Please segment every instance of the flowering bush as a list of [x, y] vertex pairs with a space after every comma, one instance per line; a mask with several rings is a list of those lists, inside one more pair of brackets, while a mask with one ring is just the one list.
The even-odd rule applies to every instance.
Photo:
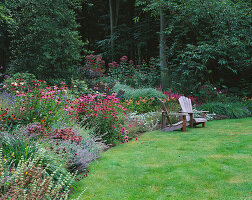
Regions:
[[105, 71], [104, 69], [105, 63], [105, 61], [103, 60], [101, 55], [95, 55], [91, 54], [86, 56], [86, 61], [84, 66], [80, 68], [80, 70], [81, 76], [85, 76], [86, 78], [90, 79], [98, 77], [103, 76]]
[[95, 127], [95, 131], [99, 136], [104, 135], [103, 138], [108, 143], [115, 143], [117, 139], [123, 141], [124, 136], [126, 131], [122, 124], [123, 122], [122, 116], [125, 116], [128, 109], [124, 108], [121, 104], [115, 93], [111, 95], [98, 94], [92, 95], [85, 95], [77, 99], [77, 104], [78, 108], [77, 109], [78, 115], [80, 120], [82, 120], [82, 124], [89, 128]]
[[46, 82], [43, 80], [37, 80], [35, 76], [33, 74], [27, 73], [17, 73], [13, 75], [13, 76], [6, 79], [3, 84], [3, 89], [4, 89], [8, 92], [15, 95], [18, 93], [24, 93], [35, 86], [36, 86], [37, 90], [39, 88], [45, 88], [46, 86]]
[[64, 122], [74, 120], [74, 110], [71, 104], [72, 103], [68, 98], [67, 94], [68, 90], [64, 82], [61, 83], [61, 87], [53, 86], [54, 87], [48, 86], [44, 88], [40, 85], [43, 81], [32, 80], [27, 86], [28, 89], [27, 92], [23, 90], [22, 84], [11, 84], [11, 89], [15, 95], [15, 104], [11, 107], [1, 108], [0, 113], [0, 128], [5, 129], [11, 126], [19, 124], [27, 124], [35, 122], [39, 122], [48, 128], [49, 130], [51, 125], [60, 120]]

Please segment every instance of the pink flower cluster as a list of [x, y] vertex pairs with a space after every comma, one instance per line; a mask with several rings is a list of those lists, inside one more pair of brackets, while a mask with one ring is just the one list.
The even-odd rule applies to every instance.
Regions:
[[114, 62], [107, 64], [110, 66], [108, 67], [114, 68], [118, 68], [120, 66], [117, 62], [113, 61]]
[[124, 56], [120, 58], [121, 63], [122, 62], [126, 62], [128, 59], [128, 57], [126, 56]]

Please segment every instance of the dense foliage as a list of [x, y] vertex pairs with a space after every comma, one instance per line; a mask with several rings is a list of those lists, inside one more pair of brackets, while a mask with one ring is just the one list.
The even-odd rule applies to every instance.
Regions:
[[51, 82], [57, 82], [58, 79], [66, 78], [76, 70], [81, 60], [81, 52], [83, 44], [77, 31], [78, 26], [75, 20], [75, 11], [80, 5], [79, 1], [40, 1], [35, 0], [24, 1], [20, 0], [16, 1], [9, 0], [6, 4], [11, 11], [14, 23], [10, 25], [9, 31], [11, 39], [11, 43], [10, 50], [11, 54], [10, 65], [10, 71], [19, 72], [27, 72], [37, 74], [39, 78], [45, 79]]

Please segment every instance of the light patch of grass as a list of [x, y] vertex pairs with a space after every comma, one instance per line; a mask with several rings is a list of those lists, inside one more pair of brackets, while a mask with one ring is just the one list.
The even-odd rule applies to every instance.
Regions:
[[164, 200], [205, 200], [214, 199], [225, 200], [252, 199], [252, 117], [247, 119], [214, 121], [206, 123], [206, 128], [198, 128], [190, 129], [186, 132], [175, 131], [173, 132], [165, 132], [155, 131], [144, 134], [136, 141], [132, 141], [127, 144], [120, 145], [111, 149], [104, 153], [98, 161], [91, 164], [89, 176], [77, 183], [76, 191], [70, 196], [75, 199], [86, 187], [86, 190], [80, 199], [119, 200], [151, 199]]

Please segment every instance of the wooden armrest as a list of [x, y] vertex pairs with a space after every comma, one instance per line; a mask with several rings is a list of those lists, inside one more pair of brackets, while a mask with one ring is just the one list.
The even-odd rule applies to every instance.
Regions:
[[188, 114], [184, 112], [185, 113], [168, 113], [168, 115], [175, 116], [187, 116]]
[[[168, 113], [168, 114], [168, 115], [175, 116], [186, 116], [189, 114], [187, 112], [184, 112], [180, 113]], [[162, 113], [167, 113], [167, 112], [166, 111], [162, 111]]]
[[196, 113], [208, 113], [210, 111], [195, 111], [197, 112], [193, 112]]

